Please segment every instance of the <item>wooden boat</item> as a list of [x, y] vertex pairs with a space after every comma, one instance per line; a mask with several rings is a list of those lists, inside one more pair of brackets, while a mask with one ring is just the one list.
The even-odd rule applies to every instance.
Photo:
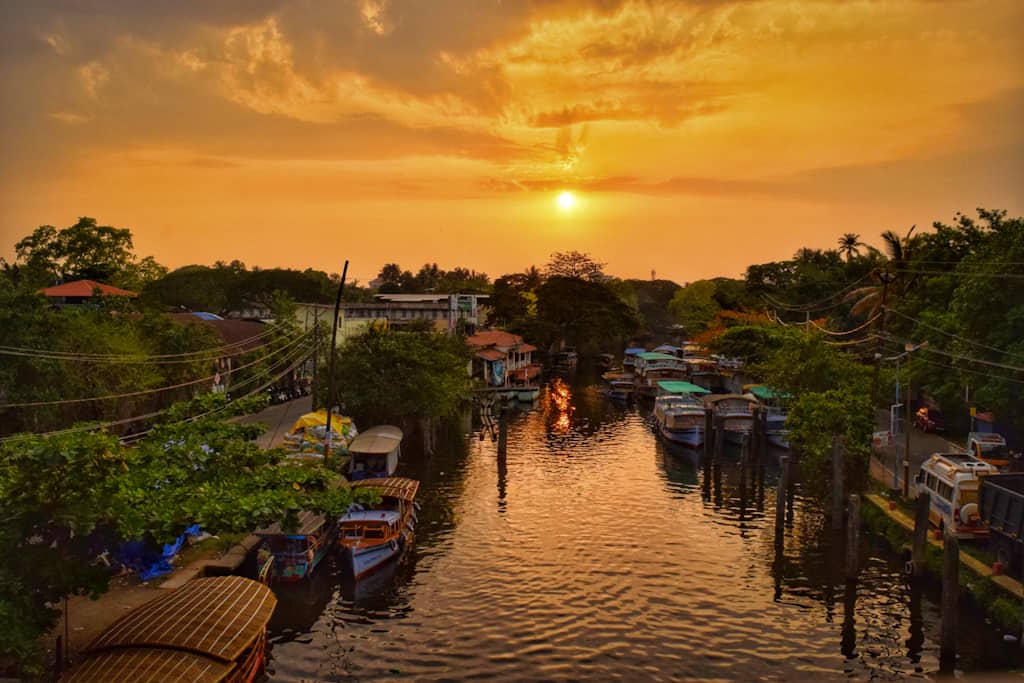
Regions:
[[646, 351], [645, 347], [630, 347], [625, 349], [623, 359], [623, 370], [627, 372], [633, 372], [635, 365], [636, 356]]
[[724, 430], [725, 440], [737, 444], [741, 443], [744, 436], [751, 435], [754, 427], [756, 399], [749, 396], [734, 394], [711, 395], [704, 398], [705, 405], [712, 406], [715, 421], [721, 424]]
[[758, 401], [764, 414], [764, 422], [765, 436], [770, 444], [780, 449], [789, 449], [789, 443], [788, 439], [789, 429], [785, 426], [788, 415], [784, 405], [789, 396], [777, 393], [767, 386], [756, 384], [743, 385], [743, 393], [755, 397]]
[[707, 393], [706, 389], [687, 382], [677, 381], [662, 381], [657, 384], [659, 394], [656, 398], [654, 412], [660, 434], [667, 440], [694, 447], [704, 444], [705, 412], [704, 406], [696, 396]]
[[264, 545], [261, 552], [270, 552], [269, 566], [264, 562], [260, 568], [260, 576], [262, 581], [298, 581], [310, 575], [332, 547], [337, 533], [337, 526], [334, 520], [311, 512], [304, 511], [299, 514], [298, 525], [294, 531], [286, 531], [279, 522], [255, 533], [263, 539]]
[[604, 391], [605, 395], [614, 400], [628, 402], [634, 400], [635, 388], [633, 378], [627, 379], [614, 379], [608, 381], [608, 386]]
[[396, 471], [401, 451], [402, 430], [394, 426], [385, 425], [374, 427], [360, 434], [349, 444], [350, 463], [349, 480], [354, 481], [371, 478], [390, 477]]
[[520, 387], [516, 389], [516, 399], [521, 402], [531, 403], [538, 398], [540, 391], [540, 387]]
[[658, 392], [658, 382], [666, 380], [684, 380], [686, 376], [686, 366], [682, 360], [673, 355], [657, 352], [647, 352], [636, 355], [635, 363], [635, 390], [640, 396], [655, 397]]
[[379, 479], [368, 479], [353, 483], [353, 488], [364, 487], [381, 489], [381, 502], [369, 510], [355, 504], [339, 521], [340, 531], [338, 544], [342, 551], [343, 567], [356, 580], [363, 578], [397, 557], [411, 543], [416, 521], [414, 502], [420, 483], [414, 479], [392, 477]]
[[556, 357], [555, 366], [556, 371], [561, 372], [571, 372], [576, 370], [578, 362], [578, 355], [573, 349], [560, 352]]
[[597, 370], [606, 371], [611, 369], [615, 361], [615, 357], [614, 354], [606, 353], [601, 353], [595, 361], [595, 367]]
[[262, 675], [266, 659], [266, 626], [278, 600], [267, 586], [243, 577], [224, 576], [194, 579], [178, 589], [166, 592], [124, 616], [107, 629], [86, 648], [83, 659], [61, 679], [69, 683], [109, 683], [116, 681], [139, 683], [251, 683]]

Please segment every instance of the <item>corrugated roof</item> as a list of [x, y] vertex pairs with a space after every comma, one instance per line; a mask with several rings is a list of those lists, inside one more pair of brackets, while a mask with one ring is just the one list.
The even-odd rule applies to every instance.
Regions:
[[281, 523], [276, 523], [266, 528], [256, 531], [257, 535], [265, 536], [288, 535], [307, 535], [315, 531], [324, 525], [327, 521], [325, 516], [308, 511], [301, 511], [298, 515], [298, 523], [295, 530], [287, 531], [284, 530]]
[[658, 386], [665, 391], [674, 394], [690, 393], [695, 394], [710, 394], [709, 390], [686, 381], [677, 381], [666, 380], [658, 382]]
[[500, 330], [490, 330], [477, 333], [466, 338], [466, 343], [473, 347], [483, 347], [494, 346], [511, 347], [524, 342], [521, 336]]
[[[228, 663], [233, 662], [262, 634], [278, 600], [266, 585], [239, 576], [225, 576], [196, 579], [137, 608], [116, 622], [91, 643], [87, 649], [89, 655], [113, 649], [145, 647], [187, 651], [200, 654]], [[117, 675], [106, 680], [132, 680]]]
[[387, 454], [399, 447], [403, 437], [403, 433], [398, 427], [385, 425], [374, 427], [358, 435], [348, 446], [349, 454]]
[[383, 496], [398, 498], [409, 501], [413, 501], [420, 485], [419, 480], [397, 477], [368, 479], [353, 482], [352, 488], [377, 488], [381, 490]]
[[67, 683], [110, 683], [115, 680], [136, 683], [217, 683], [230, 673], [234, 665], [189, 652], [170, 649], [132, 647], [124, 649], [108, 650], [87, 656], [82, 662], [70, 670], [61, 680]]
[[116, 296], [137, 297], [138, 293], [94, 281], [84, 279], [61, 284], [38, 291], [48, 297], [90, 297], [94, 296], [94, 291], [98, 289], [103, 296]]

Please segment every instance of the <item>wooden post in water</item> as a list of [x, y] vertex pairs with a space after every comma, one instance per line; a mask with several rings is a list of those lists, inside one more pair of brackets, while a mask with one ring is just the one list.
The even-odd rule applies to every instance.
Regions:
[[832, 496], [832, 515], [831, 526], [833, 530], [840, 530], [843, 526], [844, 496], [843, 492], [844, 476], [844, 449], [841, 437], [834, 435], [832, 441], [832, 465], [833, 473]]
[[930, 494], [926, 492], [920, 492], [917, 499], [912, 549], [912, 575], [917, 578], [923, 575], [926, 562], [925, 557], [929, 527]]
[[781, 545], [784, 534], [786, 511], [786, 503], [788, 487], [789, 471], [789, 456], [782, 456], [780, 459], [780, 475], [776, 501], [775, 532], [776, 544]]
[[740, 483], [741, 509], [745, 507], [747, 495], [747, 483], [749, 466], [751, 443], [751, 435], [745, 433], [741, 439], [740, 466]]
[[859, 540], [860, 518], [859, 514], [860, 506], [860, 499], [858, 495], [852, 493], [849, 497], [848, 508], [846, 562], [846, 580], [853, 582], [857, 581], [859, 570]]
[[959, 567], [959, 546], [958, 539], [952, 534], [948, 534], [944, 541], [944, 555], [942, 585], [941, 631], [940, 654], [940, 671], [949, 673], [955, 668], [956, 650]]
[[498, 446], [498, 457], [502, 459], [506, 457], [507, 451], [508, 422], [507, 415], [507, 409], [503, 406], [500, 411], [499, 423]]
[[725, 437], [724, 422], [722, 418], [716, 417], [714, 420], [714, 430], [715, 434], [714, 449], [714, 455], [717, 457], [722, 455], [724, 448], [724, 441]]
[[704, 410], [705, 415], [704, 432], [704, 455], [706, 458], [711, 456], [712, 452], [713, 424], [713, 413], [711, 407], [705, 407]]

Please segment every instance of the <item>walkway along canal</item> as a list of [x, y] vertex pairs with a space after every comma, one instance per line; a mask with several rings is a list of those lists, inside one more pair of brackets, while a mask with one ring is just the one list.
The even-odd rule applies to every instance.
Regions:
[[[273, 681], [491, 677], [500, 679], [895, 680], [938, 672], [939, 585], [912, 591], [903, 583], [902, 559], [865, 535], [860, 544], [860, 580], [851, 591], [843, 578], [845, 546], [795, 481], [782, 554], [777, 557], [773, 536], [777, 458], [771, 453], [766, 467], [742, 472], [736, 451], [705, 463], [695, 451], [667, 446], [655, 436], [643, 407], [620, 407], [607, 401], [594, 386], [578, 385], [557, 396], [545, 390], [534, 410], [511, 418], [506, 458], [498, 458], [496, 443], [461, 433], [439, 441], [433, 458], [422, 458], [409, 448], [398, 473], [422, 480], [416, 544], [400, 565], [359, 584], [358, 590], [343, 582], [335, 564], [328, 561], [309, 584], [275, 587], [280, 603], [269, 626], [272, 649], [269, 676]], [[1016, 670], [1021, 648], [1008, 642], [974, 610], [960, 606], [959, 669], [969, 677]]]

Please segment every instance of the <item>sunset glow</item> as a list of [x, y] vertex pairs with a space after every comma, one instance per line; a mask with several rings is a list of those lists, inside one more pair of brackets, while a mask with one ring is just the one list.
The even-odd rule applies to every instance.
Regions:
[[559, 207], [563, 210], [570, 210], [576, 205], [576, 199], [572, 192], [564, 191], [558, 195], [557, 202]]
[[[853, 230], [873, 242], [884, 229], [928, 225], [982, 205], [1021, 213], [1024, 167], [1024, 44], [1017, 35], [1024, 9], [1018, 0], [795, 2], [789, 0], [512, 2], [474, 1], [335, 3], [133, 3], [93, 0], [96, 11], [75, 11], [60, 3], [5, 3], [0, 10], [0, 94], [6, 106], [0, 129], [0, 256], [11, 259], [15, 241], [41, 224], [68, 226], [83, 214], [134, 231], [137, 249], [173, 267], [236, 258], [252, 265], [336, 269], [344, 257], [364, 283], [386, 262], [472, 266], [496, 276], [544, 261], [553, 250], [579, 249], [593, 254], [619, 276], [645, 277], [651, 270], [681, 282], [705, 276], [738, 274], [748, 263], [789, 257], [799, 246], [830, 247], [841, 232]], [[684, 228], [689, 239], [683, 251], [635, 249], [637, 232]], [[566, 206], [565, 186], [587, 197], [585, 214], [577, 203], [573, 232], [548, 229]], [[423, 251], [426, 234], [436, 249]]]

